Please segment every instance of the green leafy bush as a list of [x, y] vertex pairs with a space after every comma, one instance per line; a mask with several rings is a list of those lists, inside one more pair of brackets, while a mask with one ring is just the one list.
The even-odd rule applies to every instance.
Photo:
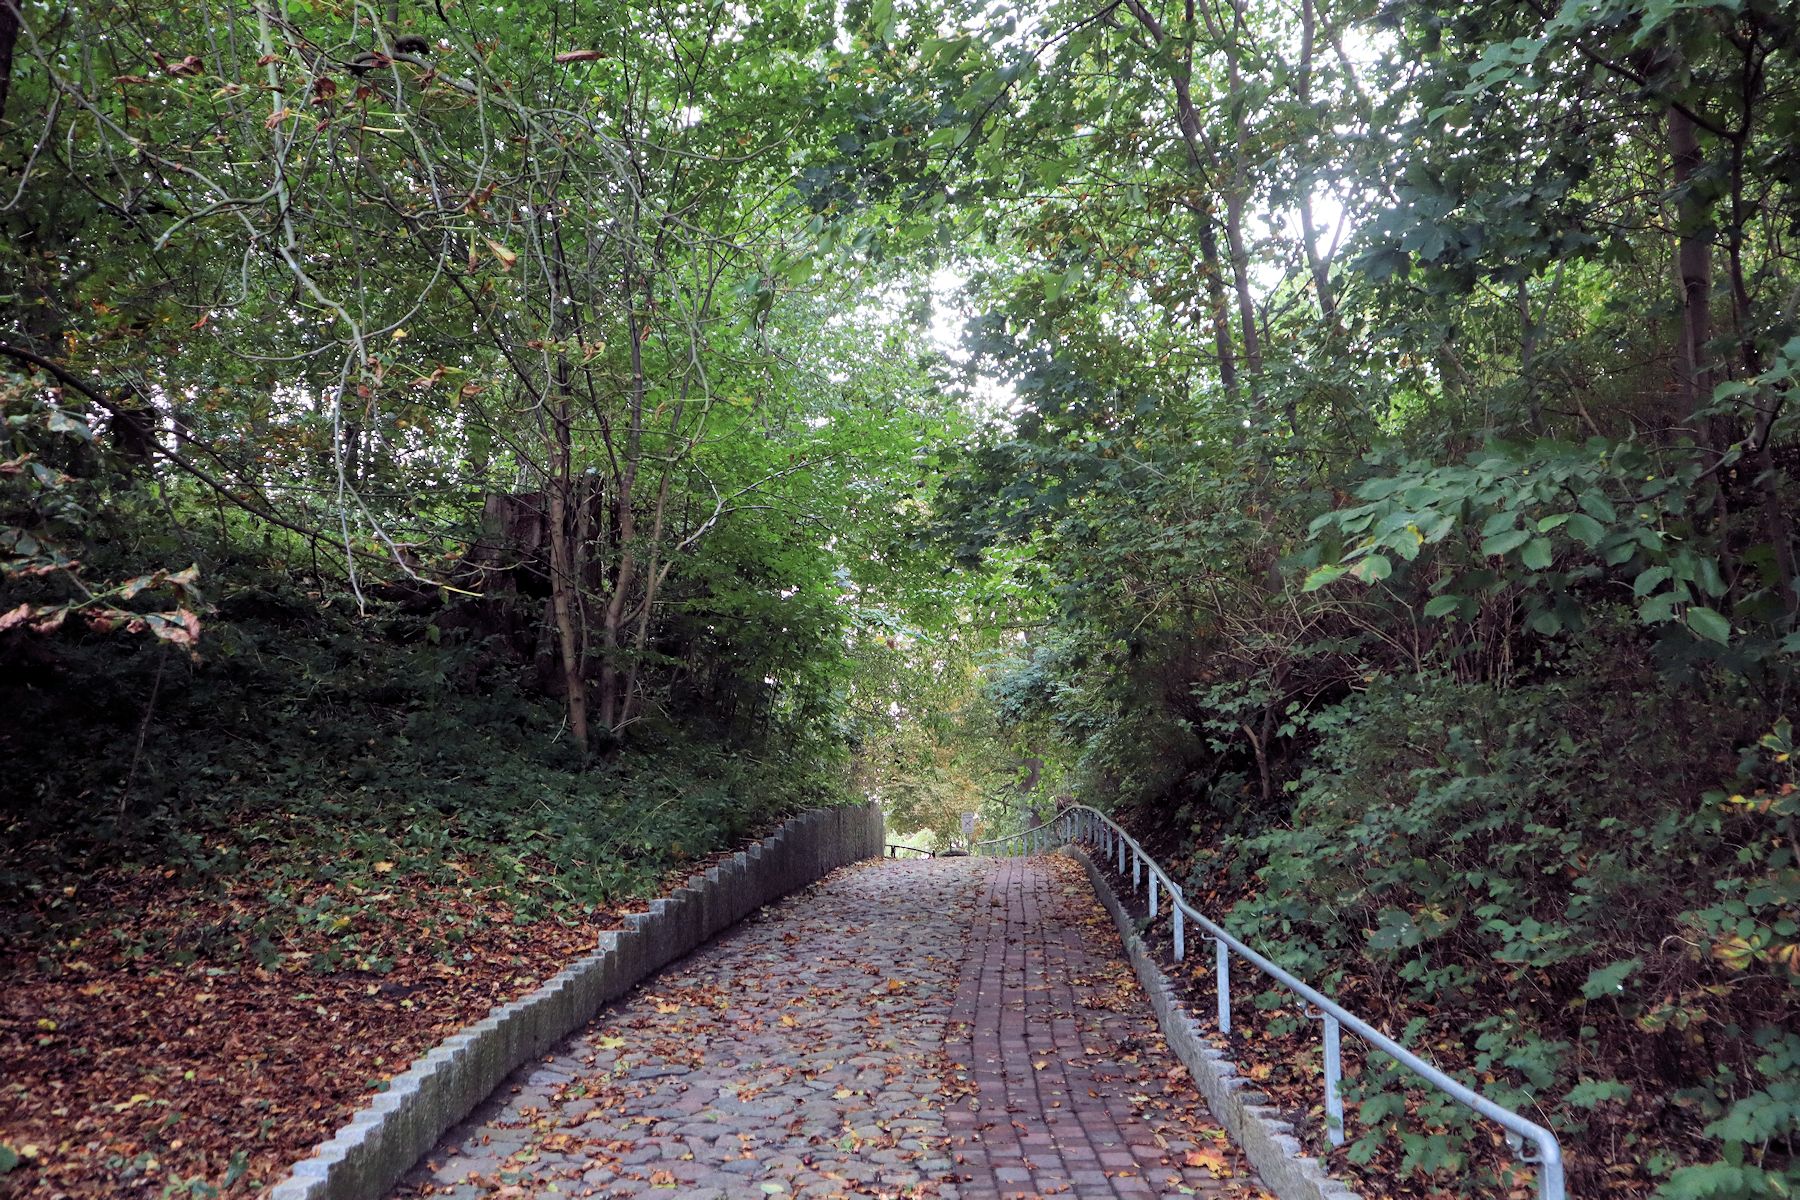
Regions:
[[[1292, 826], [1227, 841], [1227, 852], [1260, 861], [1257, 892], [1236, 904], [1232, 924], [1306, 974], [1353, 986], [1353, 1003], [1427, 1015], [1407, 1035], [1422, 1045], [1467, 1043], [1469, 1080], [1503, 1103], [1550, 1111], [1579, 1166], [1588, 1136], [1617, 1136], [1608, 1105], [1652, 1105], [1671, 1123], [1703, 1124], [1722, 1161], [1668, 1177], [1670, 1196], [1777, 1194], [1763, 1164], [1787, 1162], [1795, 1120], [1794, 1042], [1781, 1028], [1800, 1016], [1792, 769], [1785, 721], [1741, 762], [1710, 760], [1695, 749], [1753, 740], [1748, 703], [1716, 681], [1706, 697], [1622, 659], [1604, 673], [1579, 660], [1533, 684], [1507, 688], [1446, 678], [1385, 679], [1304, 721], [1317, 742], [1295, 785]], [[1408, 1163], [1427, 1171], [1453, 1167], [1472, 1136], [1470, 1122], [1448, 1112], [1423, 1123], [1441, 1131], [1405, 1151]], [[1365, 1121], [1394, 1116], [1390, 1076], [1376, 1069], [1351, 1086]], [[1738, 791], [1709, 790], [1710, 781], [1735, 774]], [[1418, 1113], [1403, 1126], [1417, 1140]]]

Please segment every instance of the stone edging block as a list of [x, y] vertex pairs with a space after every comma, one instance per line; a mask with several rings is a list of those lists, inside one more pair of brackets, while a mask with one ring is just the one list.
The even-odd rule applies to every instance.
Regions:
[[1187, 1069], [1214, 1116], [1244, 1152], [1265, 1186], [1281, 1200], [1361, 1200], [1360, 1194], [1327, 1174], [1318, 1159], [1305, 1155], [1290, 1123], [1240, 1074], [1225, 1053], [1207, 1041], [1204, 1030], [1179, 1000], [1173, 985], [1152, 956], [1106, 876], [1083, 850], [1069, 845], [1061, 851], [1085, 867], [1096, 894], [1111, 915], [1169, 1046]]
[[516, 1069], [592, 1019], [598, 1010], [665, 965], [685, 955], [757, 909], [845, 864], [882, 855], [886, 831], [879, 807], [869, 805], [809, 811], [786, 821], [774, 834], [689, 880], [643, 912], [626, 916], [623, 929], [601, 933], [594, 951], [575, 960], [524, 998], [494, 1008], [487, 1017], [448, 1038], [414, 1062], [268, 1193], [269, 1200], [378, 1200], [439, 1140]]

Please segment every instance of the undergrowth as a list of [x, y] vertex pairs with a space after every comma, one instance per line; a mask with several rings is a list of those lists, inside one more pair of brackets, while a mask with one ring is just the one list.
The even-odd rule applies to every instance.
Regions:
[[[825, 767], [802, 769], [777, 747], [734, 746], [699, 729], [648, 731], [612, 759], [586, 769], [555, 736], [557, 712], [480, 644], [448, 644], [425, 617], [386, 612], [364, 621], [339, 616], [299, 589], [257, 587], [226, 598], [198, 661], [164, 647], [98, 639], [57, 646], [9, 676], [4, 698], [12, 717], [0, 741], [6, 761], [0, 891], [16, 899], [0, 912], [6, 939], [66, 939], [111, 905], [97, 878], [148, 871], [188, 889], [256, 882], [267, 903], [238, 929], [214, 932], [196, 945], [162, 945], [166, 931], [145, 930], [146, 953], [269, 956], [289, 929], [345, 927], [350, 915], [380, 920], [380, 906], [358, 915], [308, 897], [314, 885], [356, 882], [375, 891], [397, 879], [463, 886], [508, 902], [520, 922], [547, 914], [579, 920], [601, 905], [651, 889], [674, 866], [725, 844], [780, 813], [833, 797]], [[318, 965], [380, 969], [349, 934]]]
[[[1292, 714], [1284, 812], [1245, 803], [1141, 804], [1136, 813], [1182, 870], [1188, 895], [1254, 944], [1498, 1100], [1557, 1130], [1567, 1150], [1572, 1194], [1624, 1193], [1686, 1198], [1786, 1196], [1800, 1180], [1794, 1141], [1800, 1133], [1800, 880], [1794, 850], [1799, 803], [1789, 722], [1769, 724], [1745, 687], [1716, 680], [1677, 680], [1623, 654], [1604, 663], [1570, 662], [1510, 688], [1446, 678], [1376, 679], [1339, 702]], [[1509, 1157], [1492, 1127], [1429, 1092], [1400, 1086], [1403, 1073], [1378, 1054], [1349, 1066], [1351, 1137], [1339, 1160], [1373, 1169], [1393, 1194], [1484, 1193]], [[1316, 1029], [1274, 994], [1257, 997], [1262, 1079], [1317, 1103]], [[1210, 1003], [1208, 966], [1186, 968]]]
[[66, 628], [53, 638], [1, 642], [0, 813], [0, 1048], [17, 1059], [0, 1092], [0, 1195], [241, 1195], [264, 1185], [444, 1033], [533, 988], [649, 894], [786, 814], [842, 795], [828, 750], [714, 726], [703, 711], [644, 725], [610, 757], [584, 764], [559, 735], [560, 708], [507, 645], [442, 631], [438, 608], [411, 597], [377, 602], [361, 617], [342, 598], [242, 569], [210, 573], [217, 596], [197, 657], [163, 644]]

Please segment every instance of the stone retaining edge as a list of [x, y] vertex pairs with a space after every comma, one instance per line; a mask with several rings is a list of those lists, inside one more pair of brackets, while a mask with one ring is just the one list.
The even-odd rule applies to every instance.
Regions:
[[268, 1193], [268, 1200], [378, 1200], [428, 1151], [518, 1067], [590, 1021], [598, 1010], [662, 967], [683, 956], [764, 905], [814, 881], [837, 867], [883, 854], [884, 822], [878, 806], [870, 805], [811, 810], [787, 821], [767, 838], [689, 880], [670, 895], [653, 901], [648, 912], [627, 916], [624, 929], [601, 934], [595, 951], [575, 960], [526, 997], [494, 1008], [484, 1019], [450, 1036], [411, 1065]]
[[1243, 1151], [1266, 1187], [1281, 1200], [1361, 1200], [1360, 1194], [1327, 1174], [1319, 1160], [1305, 1154], [1292, 1126], [1249, 1081], [1236, 1073], [1235, 1065], [1225, 1053], [1208, 1042], [1203, 1029], [1178, 998], [1173, 985], [1152, 956], [1106, 876], [1084, 850], [1069, 845], [1060, 851], [1082, 864], [1099, 899], [1111, 915], [1169, 1046], [1187, 1069], [1214, 1116]]

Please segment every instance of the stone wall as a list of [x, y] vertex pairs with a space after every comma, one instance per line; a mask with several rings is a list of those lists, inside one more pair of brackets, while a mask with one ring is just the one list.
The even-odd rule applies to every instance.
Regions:
[[624, 929], [603, 934], [595, 952], [576, 960], [526, 997], [494, 1009], [487, 1018], [447, 1039], [397, 1077], [332, 1138], [321, 1144], [270, 1193], [270, 1200], [376, 1200], [515, 1069], [590, 1021], [600, 1007], [767, 903], [812, 882], [839, 866], [882, 854], [885, 827], [878, 807], [871, 805], [809, 811], [786, 822], [770, 837], [699, 875], [642, 913], [629, 916]]

